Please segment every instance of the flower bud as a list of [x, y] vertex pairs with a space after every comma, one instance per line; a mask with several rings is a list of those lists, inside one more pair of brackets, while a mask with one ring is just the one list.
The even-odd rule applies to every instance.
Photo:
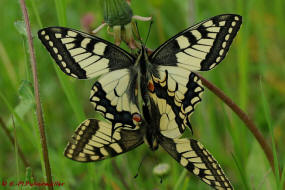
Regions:
[[126, 1], [127, 0], [104, 0], [104, 20], [108, 25], [112, 27], [116, 25], [119, 26], [125, 25], [131, 22], [133, 14], [132, 10]]
[[[104, 20], [103, 24], [98, 27], [94, 30], [93, 29], [93, 33], [96, 33], [101, 30], [104, 26], [108, 25], [108, 32], [109, 34], [113, 35], [113, 36], [115, 40], [115, 43], [118, 47], [121, 43], [121, 41], [125, 42], [131, 49], [135, 49], [139, 47], [140, 47], [140, 43], [136, 42], [134, 36], [135, 34], [137, 39], [139, 38], [135, 23], [133, 20], [136, 20], [147, 21], [151, 20], [151, 17], [146, 17], [136, 16], [138, 15], [133, 16], [133, 14], [132, 10], [130, 6], [130, 0], [129, 1], [123, 0], [104, 0], [103, 4], [104, 14]], [[109, 30], [110, 28], [112, 31]]]
[[163, 177], [161, 176], [166, 176], [168, 173], [170, 169], [170, 168], [169, 164], [165, 163], [161, 163], [157, 165], [153, 168], [153, 173], [158, 176]]

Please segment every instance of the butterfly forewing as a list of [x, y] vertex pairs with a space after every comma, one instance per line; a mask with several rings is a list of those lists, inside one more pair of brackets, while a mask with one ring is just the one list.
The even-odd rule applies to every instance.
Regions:
[[216, 189], [225, 189], [229, 190], [233, 189], [229, 181], [225, 175], [223, 171], [213, 156], [205, 149], [201, 143], [195, 140], [191, 139], [172, 139], [161, 136], [159, 142], [166, 151], [178, 162], [184, 167], [198, 177], [207, 184], [211, 186]]
[[93, 119], [87, 119], [79, 125], [67, 146], [64, 153], [65, 156], [73, 160], [81, 162], [86, 162], [97, 161], [101, 160], [118, 155], [133, 149], [143, 143], [142, 134], [137, 130], [131, 130], [117, 129], [112, 135], [112, 124], [104, 122]]
[[222, 15], [216, 16], [204, 21], [189, 28], [173, 37], [158, 48], [150, 57], [151, 62], [156, 65], [172, 66], [176, 66], [192, 71], [202, 71], [209, 70], [213, 68], [223, 60], [233, 40], [239, 29], [242, 22], [242, 16], [237, 15], [226, 14], [228, 15]]
[[122, 49], [104, 40], [86, 33], [71, 29], [67, 28], [59, 27], [51, 27], [42, 29], [38, 32], [38, 36], [58, 65], [64, 73], [70, 76], [81, 79], [91, 78], [99, 76], [107, 72], [131, 66], [134, 62], [134, 58], [128, 53]]

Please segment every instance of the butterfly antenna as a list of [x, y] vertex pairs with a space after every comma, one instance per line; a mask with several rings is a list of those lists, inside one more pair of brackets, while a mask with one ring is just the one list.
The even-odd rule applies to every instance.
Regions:
[[135, 23], [136, 25], [136, 29], [138, 34], [138, 38], [140, 39], [138, 39], [142, 45], [143, 45], [143, 44], [139, 30], [137, 21]]
[[145, 48], [150, 34], [150, 33], [153, 22], [151, 19], [148, 32], [144, 45], [145, 43]]
[[136, 174], [134, 177], [135, 178], [137, 178], [139, 174], [139, 171], [145, 158], [146, 158], [146, 155], [144, 155], [143, 159], [141, 161]]

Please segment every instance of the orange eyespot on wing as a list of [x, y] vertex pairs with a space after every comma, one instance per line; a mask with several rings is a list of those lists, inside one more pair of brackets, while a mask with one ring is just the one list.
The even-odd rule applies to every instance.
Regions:
[[134, 121], [139, 122], [143, 121], [142, 120], [142, 119], [141, 115], [136, 113], [137, 114], [133, 114], [133, 117], [132, 117]]
[[154, 92], [154, 85], [152, 81], [149, 81], [148, 86], [148, 90], [152, 92]]

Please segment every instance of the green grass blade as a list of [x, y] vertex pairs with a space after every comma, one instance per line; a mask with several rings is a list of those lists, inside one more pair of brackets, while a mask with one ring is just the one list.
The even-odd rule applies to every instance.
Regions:
[[180, 175], [175, 185], [174, 186], [174, 190], [178, 190], [183, 182], [184, 178], [185, 179], [187, 172], [187, 171], [185, 168], [182, 173]]
[[250, 190], [250, 187], [248, 183], [247, 178], [245, 171], [245, 170], [242, 169], [240, 162], [237, 157], [236, 157], [233, 153], [232, 156], [236, 164], [238, 170], [241, 177], [244, 188], [244, 189], [249, 190]]
[[64, 0], [54, 0], [56, 8], [57, 15], [58, 21], [61, 26], [65, 26], [67, 25], [66, 12], [66, 1]]
[[37, 1], [33, 0], [29, 2], [31, 2], [31, 4], [33, 12], [34, 13], [35, 13], [36, 20], [37, 22], [41, 29], [42, 27], [43, 29], [43, 25], [41, 20], [40, 15], [37, 9], [36, 2]]
[[281, 184], [279, 190], [283, 190], [285, 188], [283, 188], [285, 181], [285, 169], [284, 167], [282, 173], [280, 183]]
[[274, 159], [275, 177], [277, 188], [280, 189], [280, 178], [279, 167], [278, 160], [275, 143], [274, 138], [273, 128], [272, 124], [272, 120], [270, 114], [270, 107], [269, 107], [267, 99], [263, 88], [262, 81], [260, 80], [261, 98], [262, 103], [263, 105], [263, 109], [267, 124], [270, 133], [272, 144], [272, 148]]
[[14, 135], [14, 143], [15, 155], [16, 167], [16, 171], [17, 181], [20, 181], [20, 176], [19, 163], [18, 148], [17, 136], [16, 127], [14, 122], [13, 115], [12, 116], [13, 123]]

